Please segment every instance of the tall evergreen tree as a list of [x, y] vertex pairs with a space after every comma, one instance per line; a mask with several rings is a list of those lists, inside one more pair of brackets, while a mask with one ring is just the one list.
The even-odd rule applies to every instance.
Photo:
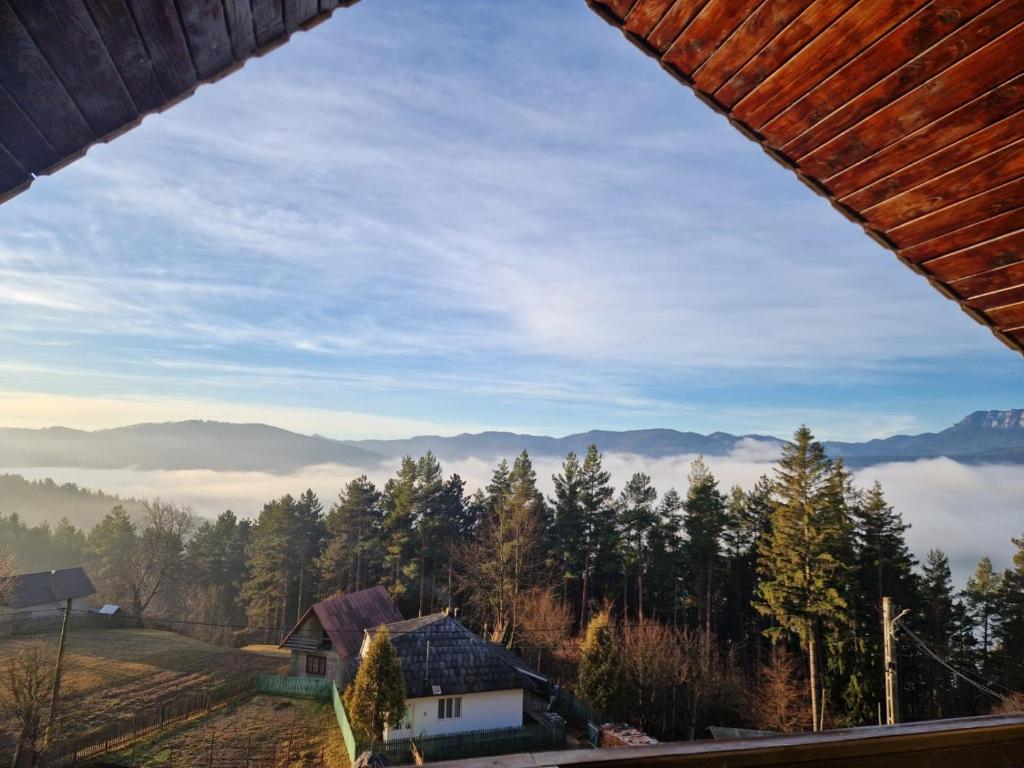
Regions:
[[999, 604], [1000, 620], [996, 632], [998, 643], [998, 665], [1000, 669], [1001, 684], [1015, 691], [1024, 691], [1024, 537], [1011, 539], [1017, 549], [1013, 556], [1013, 567], [1005, 570], [1002, 577]]
[[1002, 587], [1000, 574], [996, 573], [989, 557], [985, 555], [979, 562], [973, 575], [968, 579], [964, 593], [964, 597], [968, 613], [980, 636], [981, 650], [981, 666], [984, 671], [988, 669], [988, 660], [992, 645], [994, 624], [998, 621], [999, 598]]
[[878, 702], [884, 699], [881, 600], [888, 595], [899, 608], [912, 608], [917, 605], [917, 583], [913, 571], [915, 562], [906, 544], [905, 534], [909, 527], [886, 500], [881, 485], [876, 482], [851, 508], [855, 525], [854, 597], [850, 608], [855, 625], [857, 656], [854, 666], [859, 675], [857, 682], [862, 693], [859, 702], [850, 702], [850, 721], [856, 724], [875, 721]]
[[[916, 623], [920, 639], [958, 670], [966, 671], [973, 655], [973, 644], [965, 608], [956, 598], [948, 558], [943, 551], [934, 549], [929, 551], [922, 568], [921, 585], [921, 615]], [[959, 679], [936, 662], [922, 665], [923, 686], [921, 696], [925, 716], [929, 718], [955, 717], [967, 711], [967, 703], [974, 698], [973, 690], [959, 683]]]
[[586, 626], [590, 602], [608, 599], [610, 586], [619, 570], [615, 562], [619, 547], [615, 507], [613, 503], [614, 489], [610, 483], [610, 473], [603, 469], [602, 458], [595, 444], [590, 444], [580, 469], [580, 488], [579, 492], [582, 518], [582, 543], [583, 549], [580, 606], [580, 627]]
[[347, 484], [325, 517], [325, 526], [329, 539], [317, 563], [324, 597], [335, 593], [356, 591], [377, 584], [383, 576], [384, 546], [383, 540], [384, 518], [381, 494], [372, 481], [363, 474]]
[[785, 445], [775, 474], [771, 533], [762, 539], [759, 547], [761, 579], [758, 591], [757, 609], [778, 623], [765, 631], [771, 637], [780, 638], [787, 634], [797, 635], [805, 651], [809, 670], [810, 712], [816, 729], [819, 725], [820, 678], [819, 643], [823, 629], [842, 618], [846, 605], [841, 593], [843, 564], [836, 560], [837, 539], [844, 533], [837, 525], [828, 502], [830, 464], [821, 445], [806, 427], [800, 427], [792, 442]]
[[416, 574], [416, 541], [415, 530], [417, 462], [407, 455], [402, 460], [396, 477], [389, 479], [385, 485], [382, 503], [385, 511], [383, 526], [384, 530], [385, 552], [384, 562], [385, 568], [384, 582], [392, 596], [403, 610], [407, 611], [416, 607], [412, 584]]
[[644, 575], [649, 565], [647, 559], [651, 536], [658, 522], [656, 507], [657, 491], [652, 485], [650, 476], [636, 472], [622, 490], [618, 503], [618, 528], [623, 550], [623, 615], [628, 617], [629, 595], [628, 581], [630, 572], [635, 578], [636, 615], [641, 621], [644, 617]]
[[685, 504], [684, 528], [686, 535], [683, 550], [690, 574], [688, 590], [696, 608], [695, 626], [702, 626], [709, 635], [715, 631], [715, 621], [722, 566], [723, 535], [728, 521], [726, 500], [718, 489], [717, 481], [704, 462], [703, 457], [699, 457], [690, 465], [689, 488]]
[[570, 603], [578, 608], [580, 598], [579, 593], [585, 556], [585, 541], [584, 512], [582, 500], [582, 468], [575, 453], [569, 451], [561, 467], [561, 472], [552, 476], [555, 495], [551, 502], [553, 522], [552, 529], [552, 547], [559, 575], [563, 602]]

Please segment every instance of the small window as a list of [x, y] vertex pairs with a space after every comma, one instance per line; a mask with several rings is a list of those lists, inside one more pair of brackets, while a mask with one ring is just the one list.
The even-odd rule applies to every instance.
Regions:
[[311, 675], [326, 676], [326, 657], [318, 655], [306, 655], [306, 673]]
[[438, 699], [438, 719], [442, 719], [461, 718], [461, 697], [445, 697]]
[[411, 730], [413, 726], [413, 706], [409, 704], [406, 709], [404, 720], [402, 727], [406, 730]]

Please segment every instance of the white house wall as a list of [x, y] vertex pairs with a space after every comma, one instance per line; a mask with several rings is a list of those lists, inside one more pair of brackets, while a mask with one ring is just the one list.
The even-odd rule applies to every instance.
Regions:
[[438, 699], [448, 696], [407, 699], [406, 706], [413, 706], [413, 728], [389, 730], [384, 740], [404, 738], [411, 736], [424, 736], [511, 727], [520, 727], [523, 723], [523, 689], [513, 689], [478, 693], [462, 694], [461, 717], [437, 719]]

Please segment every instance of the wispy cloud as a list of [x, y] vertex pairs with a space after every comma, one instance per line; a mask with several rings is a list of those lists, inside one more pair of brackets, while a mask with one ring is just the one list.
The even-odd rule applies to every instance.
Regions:
[[[416, 408], [443, 423], [531, 424], [549, 431], [696, 418], [673, 426], [741, 431], [789, 429], [812, 414], [836, 437], [862, 437], [916, 423], [902, 394], [926, 376], [949, 387], [967, 374], [959, 359], [984, 360], [988, 374], [964, 394], [947, 395], [943, 419], [998, 378], [1002, 395], [1021, 367], [956, 310], [637, 53], [586, 9], [534, 0], [531, 13], [446, 2], [358, 6], [108, 144], [0, 208], [0, 333], [9, 341], [8, 356], [26, 370], [8, 388], [53, 390], [51, 383], [27, 374], [27, 365], [64, 369], [91, 393], [292, 406], [301, 400], [324, 410], [387, 412], [413, 421]], [[713, 423], [744, 411], [759, 421]], [[72, 347], [74, 354], [58, 356], [54, 343]]]

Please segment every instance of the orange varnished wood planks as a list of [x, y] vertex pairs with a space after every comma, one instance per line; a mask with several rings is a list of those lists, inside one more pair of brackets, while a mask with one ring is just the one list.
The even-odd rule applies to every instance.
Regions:
[[[904, 92], [928, 78], [929, 71], [937, 71], [941, 65], [935, 56], [916, 59], [992, 4], [994, 0], [965, 0], [961, 2], [934, 3], [927, 5], [853, 58], [759, 129], [764, 136], [789, 154], [798, 154], [800, 144], [788, 144], [805, 131], [828, 117], [832, 118], [833, 126], [828, 134], [829, 138], [870, 111], [870, 97], [882, 105], [895, 94]], [[872, 96], [863, 92], [883, 79], [889, 82], [875, 89]], [[955, 44], [950, 51], [950, 56], [967, 55]], [[843, 107], [841, 120], [832, 117]], [[913, 60], [913, 65], [904, 69], [904, 65]]]
[[1005, 342], [1023, 352], [1021, 303], [1024, 292], [1024, 0], [707, 0], [678, 0], [669, 8], [655, 0], [630, 4], [633, 25], [616, 12], [617, 3], [588, 0], [605, 18], [629, 32], [637, 42], [765, 149], [906, 261], [993, 330]]

